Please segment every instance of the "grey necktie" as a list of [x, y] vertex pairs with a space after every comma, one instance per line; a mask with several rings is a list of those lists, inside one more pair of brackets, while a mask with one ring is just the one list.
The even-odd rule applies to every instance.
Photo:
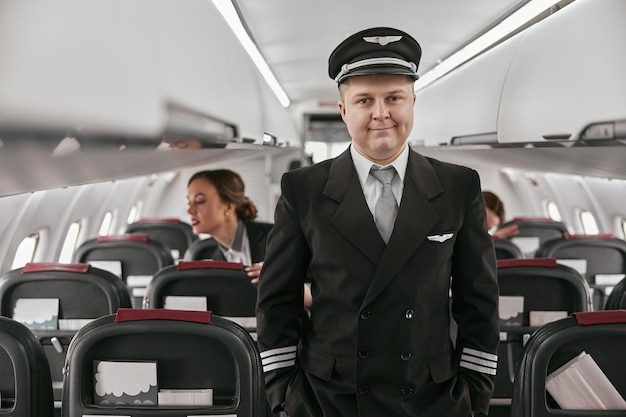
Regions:
[[395, 168], [393, 167], [382, 169], [377, 169], [373, 167], [369, 173], [380, 182], [383, 184], [382, 191], [376, 203], [374, 217], [376, 225], [383, 240], [387, 243], [392, 232], [398, 208], [397, 202], [392, 191], [391, 184], [396, 174]]

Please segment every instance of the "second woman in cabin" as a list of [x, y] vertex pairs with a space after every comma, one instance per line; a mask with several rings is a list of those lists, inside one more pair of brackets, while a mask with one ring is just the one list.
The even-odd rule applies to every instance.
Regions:
[[255, 205], [245, 194], [245, 184], [238, 173], [226, 169], [200, 171], [193, 174], [188, 183], [188, 213], [195, 234], [209, 234], [218, 244], [210, 259], [242, 263], [247, 266], [246, 270], [254, 283], [257, 282], [265, 255], [266, 241], [272, 224], [253, 221], [257, 216], [257, 210]]
[[499, 238], [504, 238], [517, 235], [519, 233], [517, 224], [512, 224], [504, 227], [500, 227], [505, 223], [505, 211], [504, 204], [500, 198], [494, 193], [490, 191], [483, 191], [482, 194], [485, 204], [487, 225], [488, 229], [493, 236]]

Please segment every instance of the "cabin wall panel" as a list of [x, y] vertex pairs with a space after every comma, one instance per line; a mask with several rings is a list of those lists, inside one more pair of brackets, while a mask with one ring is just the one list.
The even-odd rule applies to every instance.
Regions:
[[33, 233], [39, 233], [40, 237], [33, 261], [41, 262], [52, 262], [54, 250], [60, 238], [59, 236], [61, 225], [59, 220], [67, 209], [67, 203], [72, 197], [75, 191], [67, 189], [46, 190], [24, 195], [28, 197], [20, 207], [15, 207], [18, 211], [15, 216], [13, 226], [2, 238], [7, 240], [5, 244], [1, 269], [6, 272], [10, 269], [18, 247], [22, 240]]
[[0, 213], [3, 213], [0, 217], [0, 273], [4, 273], [10, 269], [18, 245], [21, 239], [16, 241], [15, 236], [19, 233], [23, 233], [24, 227], [22, 220], [26, 208], [30, 200], [36, 200], [40, 197], [31, 193], [8, 196], [4, 197], [0, 199]]
[[269, 172], [264, 157], [251, 157], [245, 160], [231, 161], [227, 164], [221, 163], [214, 163], [187, 168], [179, 170], [166, 187], [161, 187], [157, 198], [150, 197], [150, 201], [146, 200], [144, 206], [146, 215], [158, 217], [174, 217], [189, 223], [189, 216], [187, 212], [187, 184], [190, 177], [197, 171], [219, 169], [230, 169], [240, 174], [245, 185], [245, 195], [256, 205], [258, 212], [258, 221], [273, 222], [273, 207], [271, 207], [271, 198]]
[[[123, 180], [114, 181], [112, 186], [111, 191], [104, 203], [104, 206], [115, 211], [114, 220], [109, 235], [119, 235], [124, 234], [126, 229], [128, 216], [132, 207], [136, 202], [145, 180], [145, 177], [136, 177]], [[92, 238], [97, 236], [97, 234], [91, 236]]]
[[[160, 212], [163, 206], [170, 204], [169, 198], [164, 197], [168, 189], [174, 181], [176, 177], [180, 175], [178, 171], [170, 171], [153, 175], [145, 178], [136, 196], [135, 204], [139, 204], [140, 208], [137, 219], [155, 217], [178, 217], [176, 216], [160, 216]], [[179, 201], [174, 202], [179, 204]]]
[[[524, 172], [517, 170], [510, 170], [506, 169], [503, 174], [508, 178], [510, 185], [506, 192], [502, 197], [506, 207], [510, 214], [507, 215], [508, 219], [516, 217], [544, 217], [546, 214], [542, 202], [541, 193], [533, 179], [526, 176]], [[503, 198], [509, 198], [508, 202]]]
[[591, 212], [597, 217], [597, 213], [589, 196], [588, 189], [584, 185], [584, 181], [581, 177], [550, 173], [546, 175], [546, 179], [551, 185], [558, 204], [561, 211], [562, 221], [567, 224], [573, 233], [578, 234], [584, 233], [579, 216], [580, 210], [585, 210]]
[[[541, 192], [539, 197], [542, 210], [541, 214], [537, 214], [541, 217], [550, 217], [547, 208], [547, 204], [550, 202], [554, 203], [557, 207], [561, 216], [565, 216], [569, 206], [563, 200], [563, 196], [555, 188], [554, 180], [553, 182], [548, 179], [552, 174], [543, 172], [531, 172], [527, 174], [536, 185], [536, 189]], [[575, 232], [565, 217], [560, 220], [569, 228], [571, 233]]]
[[74, 197], [76, 190], [72, 188], [63, 188], [36, 192], [41, 195], [38, 201], [32, 200], [25, 209], [24, 216], [21, 222], [21, 226], [26, 228], [20, 230], [16, 230], [15, 236], [18, 243], [30, 233], [26, 229], [30, 229], [32, 234], [33, 231], [42, 231], [40, 241], [35, 253], [34, 261], [41, 262], [55, 262], [54, 253], [59, 241], [62, 241], [65, 236], [62, 232], [64, 226], [60, 220], [64, 217], [69, 205]]
[[623, 232], [615, 219], [626, 218], [626, 206], [625, 202], [626, 190], [626, 181], [618, 180], [612, 180], [600, 178], [585, 177], [583, 180], [590, 195], [596, 214], [600, 230], [605, 233], [610, 233], [620, 238], [624, 238]]
[[111, 234], [120, 234], [124, 232], [127, 216], [135, 200], [136, 189], [146, 180], [143, 176], [138, 178], [89, 184], [75, 187], [81, 191], [71, 208], [71, 216], [67, 217], [66, 228], [73, 222], [81, 220], [85, 221], [78, 239], [78, 245], [87, 240], [97, 237], [105, 214], [109, 210], [115, 212], [114, 222], [111, 227]]

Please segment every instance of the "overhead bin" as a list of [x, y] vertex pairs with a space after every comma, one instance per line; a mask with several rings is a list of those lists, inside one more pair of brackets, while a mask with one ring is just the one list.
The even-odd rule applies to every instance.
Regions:
[[623, 21], [626, 16], [626, 2], [622, 0], [578, 0], [529, 29], [511, 63], [503, 88], [498, 116], [498, 142], [503, 143], [579, 139], [588, 125], [604, 122], [612, 123], [626, 119], [626, 56], [623, 52], [623, 43], [626, 38], [626, 26]]
[[623, 138], [626, 118], [626, 55], [622, 52], [626, 29], [623, 21], [626, 14], [626, 0], [577, 0], [550, 16], [475, 58], [418, 92], [415, 109], [415, 127], [410, 139], [413, 143], [428, 146], [444, 144], [483, 144], [567, 141], [591, 139], [597, 134], [602, 139]]
[[522, 38], [517, 36], [466, 63], [458, 69], [446, 75], [434, 83], [418, 91], [416, 95], [414, 128], [409, 140], [413, 143], [422, 144], [426, 146], [435, 146], [443, 143], [448, 144], [455, 138], [462, 142], [496, 142], [497, 118], [501, 93], [509, 65]]
[[8, 0], [0, 3], [0, 92], [0, 127], [4, 130], [20, 130], [26, 127], [39, 132], [71, 130], [75, 128], [143, 137], [153, 136], [160, 131], [163, 123], [162, 105], [164, 94], [161, 86], [161, 74], [158, 67], [158, 50], [153, 44], [153, 37], [160, 29], [155, 25], [149, 4], [144, 2], [123, 2], [104, 3], [61, 0], [54, 4], [31, 1]]
[[[239, 136], [261, 140], [265, 131], [270, 131], [280, 137], [288, 134], [297, 139], [294, 127], [290, 133], [283, 128], [290, 119], [288, 110], [267, 102], [278, 101], [257, 76], [258, 71], [214, 5], [206, 0], [137, 0], [132, 2], [113, 0], [101, 3], [76, 0], [60, 0], [52, 4], [28, 0], [7, 0], [0, 2], [0, 140], [12, 133], [25, 140], [30, 136], [40, 141], [58, 140], [58, 134], [79, 132], [95, 141], [107, 136], [113, 139], [130, 138], [149, 141], [171, 131], [172, 124], [171, 103], [194, 112], [185, 121], [201, 114], [237, 127]], [[231, 132], [218, 133], [213, 136], [225, 139]], [[271, 108], [271, 117], [263, 113], [263, 108]], [[284, 112], [280, 119], [276, 112]]]

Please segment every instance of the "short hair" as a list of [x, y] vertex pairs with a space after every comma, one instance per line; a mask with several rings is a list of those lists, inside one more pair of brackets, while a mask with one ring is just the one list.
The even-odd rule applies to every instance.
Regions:
[[215, 186], [219, 197], [222, 202], [227, 204], [231, 203], [235, 203], [235, 213], [239, 219], [255, 219], [257, 216], [257, 209], [255, 205], [249, 198], [245, 196], [245, 185], [240, 175], [233, 171], [226, 169], [218, 169], [216, 170], [206, 170], [197, 172], [191, 176], [188, 182], [188, 187], [195, 179], [203, 179], [208, 181]]
[[496, 194], [490, 191], [483, 191], [482, 194], [485, 204], [486, 208], [492, 210], [500, 220], [500, 222], [502, 225], [505, 221], [505, 211], [504, 204]]

